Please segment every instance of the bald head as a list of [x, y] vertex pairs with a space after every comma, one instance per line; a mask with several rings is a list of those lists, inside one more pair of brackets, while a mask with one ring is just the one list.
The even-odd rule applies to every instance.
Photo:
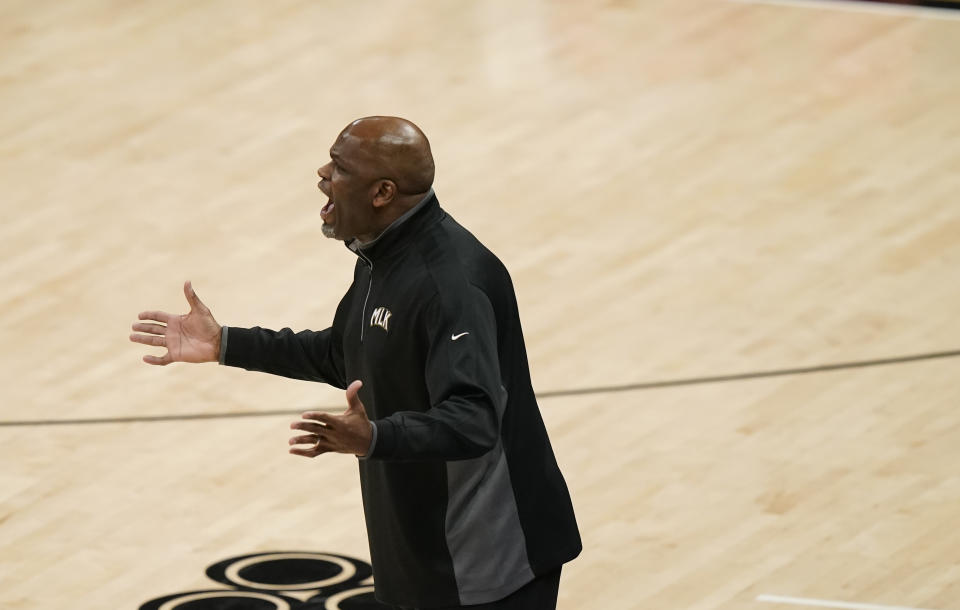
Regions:
[[396, 117], [372, 116], [355, 120], [341, 132], [337, 142], [347, 145], [355, 151], [364, 171], [375, 177], [391, 180], [396, 184], [399, 196], [423, 195], [432, 187], [435, 169], [429, 142], [421, 129], [408, 120]]

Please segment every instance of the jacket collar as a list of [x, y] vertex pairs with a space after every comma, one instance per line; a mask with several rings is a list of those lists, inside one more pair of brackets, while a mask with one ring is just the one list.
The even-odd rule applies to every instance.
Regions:
[[375, 239], [366, 243], [361, 243], [357, 237], [345, 243], [346, 247], [362, 258], [372, 261], [384, 258], [399, 252], [405, 248], [410, 239], [423, 229], [440, 219], [442, 214], [434, 190], [430, 189], [423, 199], [391, 224]]

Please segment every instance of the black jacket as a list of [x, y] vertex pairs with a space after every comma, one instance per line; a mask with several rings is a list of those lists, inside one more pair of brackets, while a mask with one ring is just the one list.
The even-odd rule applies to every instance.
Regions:
[[337, 308], [332, 327], [320, 332], [229, 328], [224, 364], [344, 387], [357, 378], [365, 382], [359, 395], [377, 429], [373, 452], [358, 462], [377, 598], [394, 605], [422, 607], [486, 603], [501, 598], [579, 554], [581, 543], [568, 490], [558, 467], [533, 392], [514, 291], [506, 268], [489, 250], [445, 212], [432, 194], [367, 246], [349, 245], [359, 257], [351, 286]]

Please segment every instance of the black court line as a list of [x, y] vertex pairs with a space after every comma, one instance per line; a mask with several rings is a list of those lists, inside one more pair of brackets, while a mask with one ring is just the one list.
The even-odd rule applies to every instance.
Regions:
[[960, 19], [960, 0], [944, 1], [879, 0], [731, 0], [739, 3], [812, 9], [833, 10], [910, 18], [923, 18], [953, 20]]
[[918, 361], [956, 357], [960, 356], [960, 350], [948, 351], [872, 360], [829, 364], [806, 367], [693, 378], [611, 386], [542, 392], [537, 394], [537, 398], [545, 398], [614, 392], [632, 391], [681, 386], [737, 381], [761, 378], [807, 374], [914, 362]]
[[343, 412], [343, 407], [318, 407], [295, 410], [286, 409], [282, 410], [255, 411], [220, 413], [201, 413], [174, 415], [112, 417], [103, 418], [68, 419], [0, 421], [0, 427], [26, 426], [67, 425], [129, 423], [146, 423], [172, 421], [223, 419], [286, 415], [296, 416], [308, 411], [316, 411], [338, 413]]
[[[814, 366], [680, 379], [617, 385], [546, 391], [535, 394], [539, 399], [621, 392], [738, 381], [764, 378], [807, 374], [899, 364], [928, 360], [960, 357], [960, 349], [880, 359], [828, 364]], [[0, 421], [0, 427], [135, 423], [144, 423], [176, 421], [243, 418], [288, 415], [296, 416], [306, 411], [341, 412], [344, 407], [313, 407], [296, 410], [286, 409], [280, 410], [150, 416], [137, 416], [102, 418]]]
[[867, 2], [875, 4], [896, 5], [911, 7], [921, 7], [943, 9], [960, 9], [960, 1], [954, 0], [951, 1], [947, 0], [855, 0], [861, 2]]

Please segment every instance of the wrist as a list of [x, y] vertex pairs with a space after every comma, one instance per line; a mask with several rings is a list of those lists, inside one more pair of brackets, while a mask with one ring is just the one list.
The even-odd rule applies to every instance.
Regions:
[[365, 441], [366, 445], [362, 453], [356, 453], [357, 457], [361, 459], [368, 459], [374, 451], [376, 444], [378, 434], [377, 427], [374, 423], [375, 422], [367, 420], [370, 427], [368, 439]]
[[224, 365], [225, 359], [226, 347], [228, 335], [227, 326], [220, 326], [215, 339], [214, 344], [215, 353], [214, 356], [214, 361]]

